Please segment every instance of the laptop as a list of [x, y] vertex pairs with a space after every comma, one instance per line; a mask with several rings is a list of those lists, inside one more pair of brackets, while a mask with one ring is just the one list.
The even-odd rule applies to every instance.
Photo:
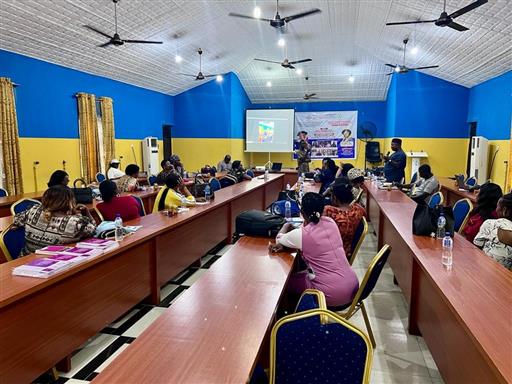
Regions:
[[280, 172], [282, 168], [282, 163], [276, 162], [277, 163], [273, 163], [272, 166], [271, 171], [274, 172]]

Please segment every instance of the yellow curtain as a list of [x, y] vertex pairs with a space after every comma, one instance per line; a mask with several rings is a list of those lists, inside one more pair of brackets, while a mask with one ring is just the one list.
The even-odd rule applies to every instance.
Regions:
[[7, 78], [0, 77], [0, 133], [2, 137], [2, 150], [3, 162], [5, 170], [6, 182], [6, 189], [10, 195], [23, 194], [22, 176], [20, 152], [18, 128], [14, 95], [14, 87], [12, 81]]
[[80, 149], [80, 161], [82, 178], [88, 183], [89, 183], [95, 180], [95, 175], [100, 169], [99, 165], [100, 163], [98, 147], [97, 113], [96, 108], [96, 100], [93, 94], [79, 93], [77, 96], [78, 103], [79, 123]]
[[113, 103], [112, 99], [108, 97], [99, 98], [100, 103], [102, 124], [103, 132], [103, 149], [105, 166], [105, 170], [108, 170], [108, 166], [110, 163], [111, 159], [115, 158], [115, 133], [114, 124]]

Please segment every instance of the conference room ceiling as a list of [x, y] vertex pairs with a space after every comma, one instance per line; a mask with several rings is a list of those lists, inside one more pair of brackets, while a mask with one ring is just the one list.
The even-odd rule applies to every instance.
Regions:
[[[493, 0], [456, 20], [470, 31], [460, 32], [427, 24], [385, 27], [385, 22], [437, 18], [442, 10], [443, 2], [439, 0], [393, 0], [281, 1], [281, 16], [319, 7], [323, 13], [290, 22], [284, 48], [277, 46], [279, 34], [265, 22], [228, 17], [229, 12], [252, 14], [255, 5], [261, 7], [262, 17], [274, 18], [276, 1], [121, 0], [118, 7], [119, 34], [125, 39], [164, 40], [164, 45], [127, 44], [121, 47], [100, 48], [95, 46], [107, 40], [81, 26], [90, 24], [109, 33], [113, 31], [113, 3], [109, 0], [0, 0], [0, 48], [94, 74], [173, 95], [180, 93], [201, 83], [179, 74], [183, 72], [194, 74], [198, 73], [198, 47], [203, 49], [203, 70], [204, 74], [236, 72], [252, 102], [302, 101], [304, 93], [318, 92], [318, 101], [337, 100], [385, 100], [390, 80], [384, 63], [402, 63], [402, 39], [410, 37], [409, 48], [418, 47], [418, 54], [407, 53], [407, 66], [441, 65], [438, 69], [423, 71], [428, 74], [469, 87], [512, 69], [512, 5], [510, 0]], [[255, 57], [279, 61], [286, 56], [291, 60], [309, 58], [314, 61], [298, 66], [305, 72], [301, 75], [276, 65], [253, 61]], [[473, 0], [447, 0], [447, 11], [453, 11], [468, 4]], [[174, 61], [177, 54], [184, 58], [180, 65]], [[269, 80], [273, 87], [266, 87]]]

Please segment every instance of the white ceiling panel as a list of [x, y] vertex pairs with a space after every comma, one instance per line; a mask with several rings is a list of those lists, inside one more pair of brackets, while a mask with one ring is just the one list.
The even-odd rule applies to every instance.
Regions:
[[[177, 94], [198, 85], [196, 81], [179, 73], [197, 73], [198, 67], [197, 48], [203, 48], [203, 70], [204, 74], [236, 72], [253, 103], [302, 100], [303, 93], [317, 92], [320, 100], [385, 100], [390, 78], [385, 63], [402, 63], [402, 40], [407, 36], [410, 40], [409, 48], [416, 46], [419, 52], [414, 55], [409, 51], [405, 60], [408, 66], [441, 65], [438, 69], [425, 70], [429, 74], [469, 87], [512, 69], [512, 5], [510, 0], [493, 0], [471, 12], [458, 18], [457, 22], [468, 27], [470, 31], [460, 32], [428, 24], [385, 26], [385, 22], [438, 18], [443, 8], [443, 0], [360, 0], [280, 1], [280, 14], [284, 16], [312, 8], [320, 8], [323, 13], [290, 22], [284, 48], [277, 45], [278, 33], [265, 22], [228, 17], [229, 11], [251, 15], [255, 5], [262, 9], [262, 17], [274, 18], [276, 1], [188, 0], [120, 0], [118, 8], [119, 33], [123, 39], [147, 39], [164, 41], [163, 45], [138, 44], [104, 48], [96, 47], [106, 41], [103, 37], [82, 27], [86, 23], [111, 34], [114, 29], [112, 0], [0, 0], [0, 48], [172, 95]], [[274, 64], [258, 62], [253, 58], [281, 61], [286, 57], [292, 60], [311, 58], [312, 62], [301, 64], [302, 75]], [[448, 13], [469, 4], [471, 0], [447, 0]], [[176, 53], [184, 58], [179, 65], [173, 60]], [[272, 82], [272, 87], [266, 87], [267, 80]]]

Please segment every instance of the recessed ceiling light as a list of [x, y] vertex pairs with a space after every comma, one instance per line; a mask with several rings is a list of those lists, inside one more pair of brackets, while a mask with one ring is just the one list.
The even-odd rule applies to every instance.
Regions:
[[271, 81], [267, 81], [266, 84], [267, 87], [272, 87], [272, 82]]
[[278, 46], [283, 47], [284, 47], [286, 43], [284, 39], [282, 38], [281, 37], [278, 41]]
[[216, 77], [216, 81], [218, 82], [222, 82], [223, 80], [223, 76], [221, 75], [217, 75]]
[[298, 75], [302, 75], [303, 74], [303, 70], [301, 68], [297, 68], [296, 70], [296, 74]]
[[352, 75], [350, 75], [348, 79], [349, 81], [349, 82], [353, 83], [355, 81], [355, 77]]
[[412, 48], [411, 51], [412, 54], [415, 55], [419, 52], [419, 48], [416, 46]]
[[262, 17], [261, 16], [261, 10], [260, 8], [256, 6], [253, 11], [253, 17], [258, 18]]
[[181, 63], [183, 59], [180, 55], [176, 55], [175, 58], [175, 62], [177, 63]]

